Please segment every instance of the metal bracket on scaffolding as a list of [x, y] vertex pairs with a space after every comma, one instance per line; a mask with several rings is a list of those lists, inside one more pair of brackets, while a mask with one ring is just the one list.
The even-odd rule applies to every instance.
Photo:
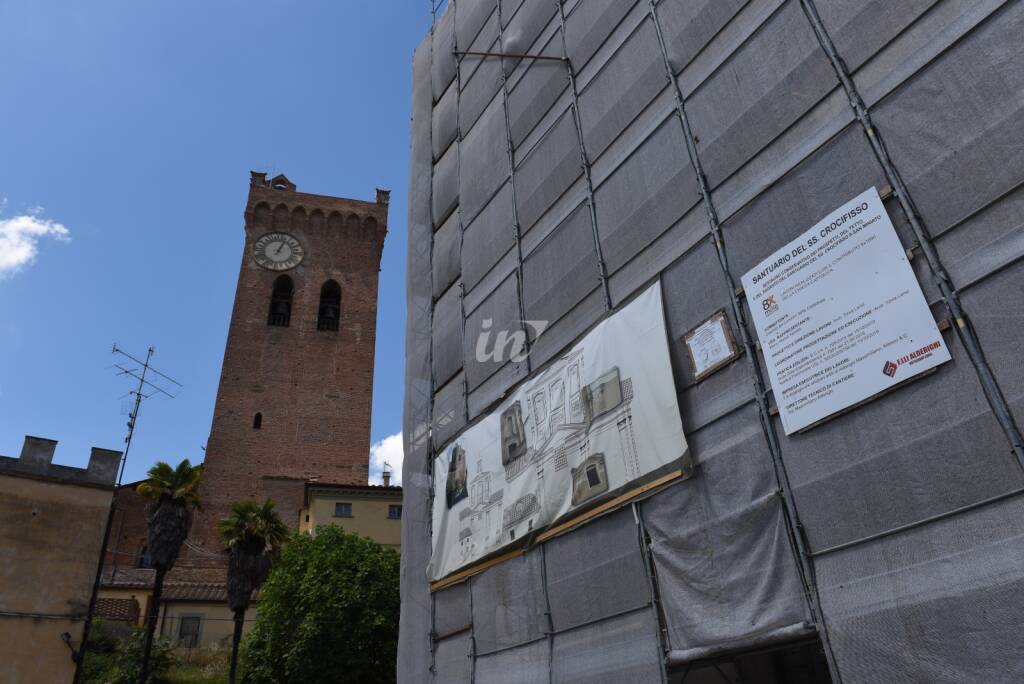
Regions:
[[474, 51], [463, 51], [453, 50], [452, 54], [456, 56], [502, 57], [517, 59], [528, 59], [545, 60], [563, 62], [568, 62], [568, 58], [556, 56], [538, 55], [494, 52]]

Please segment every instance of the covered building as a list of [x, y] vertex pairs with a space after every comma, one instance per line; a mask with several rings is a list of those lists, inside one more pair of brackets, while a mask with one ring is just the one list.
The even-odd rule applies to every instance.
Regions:
[[[409, 225], [400, 682], [494, 682], [776, 682], [1008, 682], [1024, 680], [1024, 645], [1017, 626], [1024, 609], [1024, 388], [1018, 335], [1024, 321], [1024, 189], [1024, 3], [1003, 1], [759, 0], [449, 0], [414, 55]], [[491, 429], [487, 450], [540, 478], [526, 454], [539, 424], [499, 434], [494, 427], [509, 401], [600, 326], [658, 286], [668, 366], [693, 472], [617, 499], [595, 490], [600, 512], [579, 524], [516, 535], [501, 552], [439, 579], [432, 571], [438, 520], [473, 503], [443, 495], [449, 464], [468, 436]], [[866, 192], [897, 248], [884, 251], [900, 268], [865, 268], [842, 285], [823, 267], [814, 280], [824, 310], [849, 293], [882, 290], [897, 270], [911, 282], [888, 298], [912, 297], [929, 318], [920, 347], [884, 359], [882, 342], [871, 348], [872, 382], [890, 385], [855, 402], [834, 401], [844, 375], [816, 395], [835, 409], [809, 425], [784, 422], [804, 405], [790, 385], [771, 386], [777, 355], [760, 324], [790, 289], [752, 299], [748, 276], [762, 263]], [[466, 523], [444, 541], [473, 559], [474, 529]], [[525, 354], [499, 354], [492, 344], [499, 333], [525, 347]], [[465, 482], [477, 482], [479, 454], [464, 453]], [[918, 373], [913, 365], [937, 349], [948, 359]], [[871, 347], [871, 329], [851, 328], [850, 344]], [[633, 401], [631, 420], [645, 419]]]

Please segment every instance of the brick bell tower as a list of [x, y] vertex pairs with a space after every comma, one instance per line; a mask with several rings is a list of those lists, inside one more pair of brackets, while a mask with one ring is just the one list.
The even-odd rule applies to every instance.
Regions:
[[206, 565], [201, 559], [221, 550], [214, 525], [238, 500], [274, 498], [284, 522], [297, 528], [306, 480], [315, 479], [326, 483], [367, 484], [378, 277], [387, 221], [389, 192], [378, 189], [375, 203], [298, 192], [295, 185], [281, 174], [268, 181], [265, 173], [252, 172], [245, 218], [245, 243], [212, 424], [207, 445], [201, 491], [204, 510], [197, 514], [193, 527], [189, 565]]

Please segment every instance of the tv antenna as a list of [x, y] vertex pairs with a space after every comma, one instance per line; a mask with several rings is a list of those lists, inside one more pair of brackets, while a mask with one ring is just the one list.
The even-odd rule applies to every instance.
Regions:
[[[152, 357], [155, 353], [155, 348], [150, 345], [144, 360], [139, 359], [119, 348], [115, 342], [112, 348], [112, 354], [121, 356], [128, 360], [113, 365], [118, 369], [117, 375], [132, 377], [138, 381], [135, 389], [128, 392], [125, 396], [134, 396], [133, 407], [129, 413], [127, 425], [128, 429], [117, 481], [117, 487], [121, 486], [127, 460], [142, 401], [155, 395], [160, 394], [172, 399], [176, 396], [171, 391], [176, 391], [175, 387], [170, 387], [166, 383], [170, 383], [180, 389], [184, 386], [176, 380], [154, 368], [150, 363]], [[163, 380], [152, 381], [146, 378], [150, 373], [154, 376], [158, 376]]]

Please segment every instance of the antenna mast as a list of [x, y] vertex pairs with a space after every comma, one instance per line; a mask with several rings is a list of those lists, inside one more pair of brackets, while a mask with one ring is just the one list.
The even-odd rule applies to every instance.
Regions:
[[[113, 364], [118, 370], [117, 375], [130, 376], [138, 381], [136, 388], [126, 395], [134, 395], [134, 400], [127, 424], [128, 430], [122, 455], [114, 495], [111, 500], [105, 527], [88, 610], [84, 625], [76, 662], [73, 684], [81, 682], [83, 661], [89, 649], [89, 635], [94, 615], [117, 505], [116, 491], [121, 488], [125, 468], [142, 401], [158, 393], [173, 399], [174, 395], [146, 378], [151, 373], [180, 388], [182, 384], [152, 367], [150, 362], [156, 348], [149, 346], [144, 362], [119, 348], [115, 342], [112, 348], [112, 354], [121, 356], [128, 360]], [[111, 579], [115, 576], [117, 571], [118, 545], [119, 539], [115, 539], [112, 555]], [[149, 395], [143, 392], [149, 388]], [[120, 538], [120, 529], [117, 534]]]
[[[134, 396], [134, 401], [127, 424], [128, 430], [125, 440], [125, 448], [123, 452], [116, 486], [121, 487], [124, 472], [130, 448], [142, 401], [158, 393], [172, 399], [176, 397], [160, 386], [146, 379], [148, 374], [152, 373], [181, 388], [181, 383], [152, 367], [149, 363], [156, 350], [153, 346], [149, 347], [144, 361], [137, 358], [120, 349], [115, 342], [112, 349], [113, 354], [122, 356], [140, 367], [124, 367], [131, 364], [115, 364], [119, 375], [129, 376], [138, 380], [137, 388], [128, 394]], [[143, 392], [148, 389], [149, 395]]]

